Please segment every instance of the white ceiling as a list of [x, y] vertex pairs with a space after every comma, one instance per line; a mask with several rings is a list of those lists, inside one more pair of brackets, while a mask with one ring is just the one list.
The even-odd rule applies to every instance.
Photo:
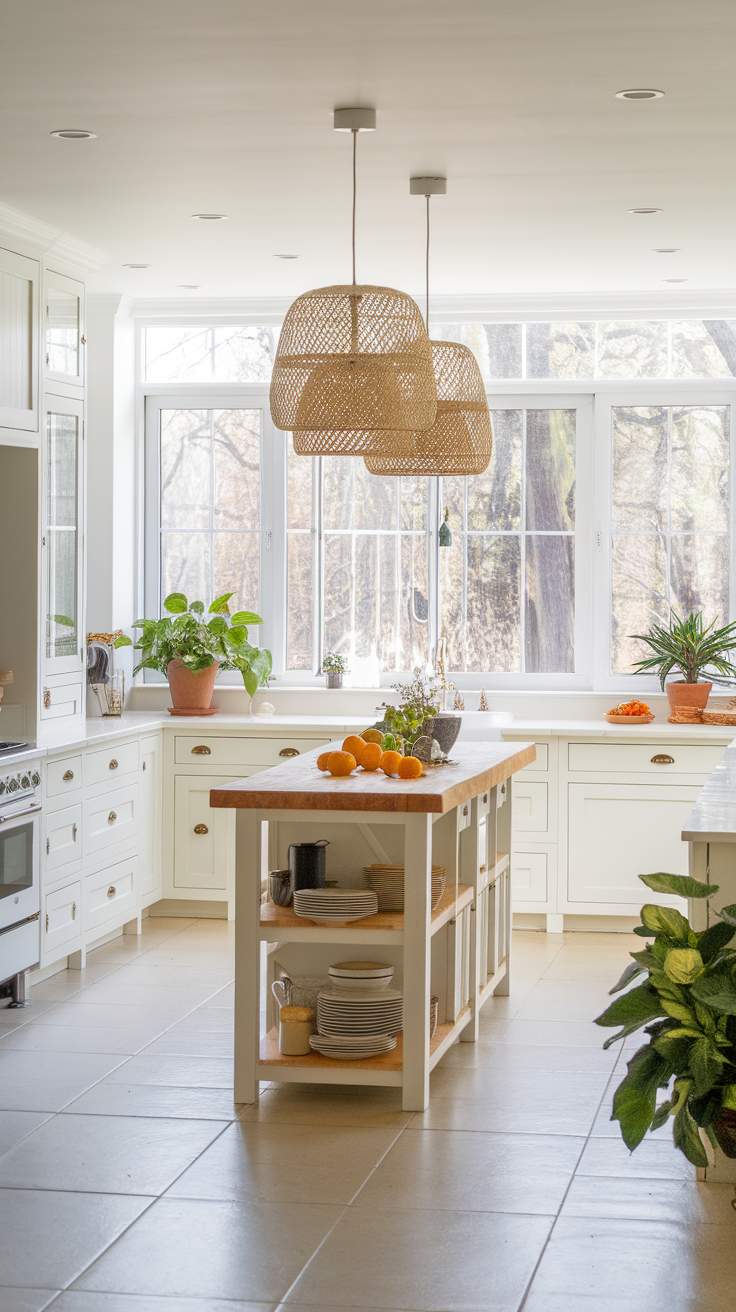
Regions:
[[[423, 279], [423, 201], [407, 194], [410, 174], [446, 173], [449, 193], [433, 202], [433, 288], [444, 294], [666, 290], [665, 277], [687, 277], [686, 290], [736, 288], [733, 215], [736, 198], [736, 80], [733, 74], [736, 4], [731, 0], [434, 0], [103, 0], [28, 0], [3, 6], [0, 24], [0, 200], [110, 253], [110, 262], [90, 279], [90, 288], [144, 297], [180, 295], [178, 283], [199, 283], [202, 296], [282, 296], [327, 283], [349, 281], [350, 136], [332, 132], [332, 106], [355, 103], [377, 106], [378, 130], [359, 139], [358, 279], [420, 291]], [[614, 98], [619, 89], [639, 86], [665, 90], [664, 99], [634, 104]], [[96, 140], [76, 142], [51, 138], [52, 129], [82, 127], [98, 133]], [[201, 211], [225, 212], [227, 223], [197, 223], [189, 215]], [[625, 211], [643, 205], [660, 206], [663, 213], [639, 218]], [[653, 255], [656, 246], [681, 247], [677, 255]], [[151, 263], [147, 271], [126, 271], [126, 261]], [[296, 262], [273, 259], [276, 252], [295, 252]]]

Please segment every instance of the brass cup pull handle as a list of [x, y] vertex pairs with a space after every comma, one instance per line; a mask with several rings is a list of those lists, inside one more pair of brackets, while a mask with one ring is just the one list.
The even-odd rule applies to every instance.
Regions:
[[290, 758], [295, 757], [300, 754], [297, 748], [290, 747], [284, 747], [279, 752], [279, 757]]
[[43, 704], [45, 709], [49, 709], [51, 705], [51, 692], [49, 688], [44, 688], [43, 695]]
[[113, 824], [117, 819], [117, 813], [113, 810], [111, 810], [108, 816], [108, 823]]
[[116, 758], [112, 758], [109, 763], [109, 769], [112, 770], [118, 768], [118, 762]]
[[107, 891], [107, 898], [113, 898], [116, 894], [116, 889], [114, 885], [111, 885]]
[[208, 833], [208, 826], [200, 823], [194, 826], [194, 833], [198, 835], [204, 835]]
[[204, 745], [199, 745], [191, 748], [191, 754], [204, 755], [211, 755], [211, 747]]
[[651, 763], [666, 765], [675, 763], [673, 757], [667, 754], [657, 754], [651, 758]]
[[[72, 920], [76, 920], [76, 902], [72, 902], [71, 915]], [[47, 918], [47, 929], [48, 927], [48, 916]]]
[[69, 769], [63, 774], [63, 781], [71, 781], [74, 777], [74, 772]]

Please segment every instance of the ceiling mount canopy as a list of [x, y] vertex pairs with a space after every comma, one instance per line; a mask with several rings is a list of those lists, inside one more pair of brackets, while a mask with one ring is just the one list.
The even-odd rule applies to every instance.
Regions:
[[[492, 431], [485, 387], [475, 356], [465, 344], [449, 341], [431, 341], [431, 345], [437, 392], [437, 414], [433, 426], [426, 431], [382, 433], [365, 459], [366, 467], [371, 474], [395, 476], [443, 476], [480, 474], [488, 467], [492, 452]], [[446, 178], [410, 178], [410, 194], [426, 196], [426, 319], [428, 328], [429, 302], [430, 196], [446, 194]]]
[[294, 453], [308, 455], [323, 454], [362, 455], [372, 450], [379, 432], [426, 430], [436, 418], [436, 390], [430, 345], [418, 306], [409, 295], [391, 288], [356, 283], [355, 248], [357, 134], [375, 129], [375, 110], [360, 108], [335, 109], [334, 129], [353, 133], [352, 284], [320, 288], [298, 297], [287, 311], [276, 352], [270, 395], [271, 413], [275, 427], [293, 431]]

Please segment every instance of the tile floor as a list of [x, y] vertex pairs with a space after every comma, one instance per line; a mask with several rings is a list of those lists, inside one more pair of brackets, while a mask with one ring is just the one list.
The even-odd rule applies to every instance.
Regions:
[[85, 972], [64, 972], [33, 988], [27, 1011], [0, 1011], [0, 1312], [287, 1312], [381, 1309], [390, 1312], [650, 1312], [720, 1312], [732, 1305], [736, 1222], [730, 1185], [699, 1185], [665, 1127], [630, 1157], [608, 1118], [612, 1089], [621, 1077], [622, 1054], [601, 1051], [602, 1032], [590, 1024], [628, 956], [629, 936], [516, 932], [513, 993], [485, 1006], [478, 1045], [455, 1045], [432, 1076], [432, 1102], [426, 1114], [404, 1114], [399, 1091], [287, 1085], [266, 1087], [257, 1105], [236, 1107], [232, 1098], [232, 927], [220, 921], [147, 919], [142, 937], [118, 939], [91, 954]]

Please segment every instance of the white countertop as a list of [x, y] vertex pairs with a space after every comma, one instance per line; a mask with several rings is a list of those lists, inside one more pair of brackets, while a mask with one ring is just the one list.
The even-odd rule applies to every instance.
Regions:
[[648, 724], [617, 725], [602, 719], [542, 720], [516, 720], [496, 727], [502, 736], [527, 737], [579, 737], [612, 739], [629, 738], [640, 738], [659, 741], [722, 741], [729, 742], [736, 738], [736, 726], [710, 725], [680, 725], [670, 724], [664, 719], [656, 719]]
[[682, 831], [682, 838], [686, 841], [715, 842], [727, 842], [736, 840], [736, 744], [727, 748], [702, 790], [697, 802]]

